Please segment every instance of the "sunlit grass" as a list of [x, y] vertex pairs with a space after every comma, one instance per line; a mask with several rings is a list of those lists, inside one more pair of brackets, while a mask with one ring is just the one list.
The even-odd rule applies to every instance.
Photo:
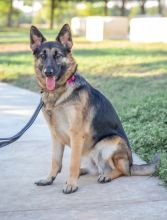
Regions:
[[[167, 46], [164, 44], [153, 44], [149, 45], [142, 44], [140, 45], [136, 44], [132, 44], [127, 41], [108, 41], [101, 43], [90, 43], [80, 38], [74, 38], [74, 47], [73, 51], [79, 67], [79, 71], [93, 75], [120, 76], [128, 77], [126, 76], [140, 77], [159, 74], [163, 74], [167, 72], [166, 64], [167, 60]], [[15, 51], [7, 52], [0, 51], [0, 67], [1, 79], [5, 79], [15, 77], [18, 75], [23, 74], [27, 75], [33, 74], [33, 58], [30, 50], [31, 49], [19, 52], [19, 44], [17, 42]], [[20, 44], [20, 48], [21, 48], [23, 44]], [[11, 46], [7, 45], [9, 49]], [[26, 43], [29, 45], [29, 42]], [[14, 47], [13, 43], [12, 47]]]

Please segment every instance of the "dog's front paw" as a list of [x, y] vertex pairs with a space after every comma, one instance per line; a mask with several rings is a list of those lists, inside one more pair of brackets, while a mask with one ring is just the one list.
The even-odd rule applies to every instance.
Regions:
[[78, 190], [78, 186], [74, 184], [70, 184], [66, 183], [63, 188], [63, 193], [68, 194], [76, 192]]
[[107, 176], [103, 175], [99, 175], [98, 180], [99, 183], [107, 183], [111, 181], [111, 178]]
[[35, 185], [42, 186], [51, 185], [53, 182], [55, 178], [56, 177], [51, 177], [49, 178], [40, 180], [34, 183], [37, 184]]

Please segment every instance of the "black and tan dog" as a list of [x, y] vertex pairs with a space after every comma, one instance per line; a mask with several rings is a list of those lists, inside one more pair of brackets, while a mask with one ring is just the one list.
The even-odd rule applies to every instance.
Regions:
[[63, 153], [65, 145], [71, 146], [71, 157], [69, 175], [68, 179], [63, 189], [63, 193], [70, 193], [75, 192], [78, 188], [77, 183], [79, 175], [88, 172], [98, 174], [98, 183], [105, 183], [123, 175], [151, 175], [154, 171], [159, 158], [155, 157], [152, 163], [144, 165], [132, 165], [132, 155], [128, 140], [119, 118], [112, 105], [100, 92], [95, 89], [81, 76], [76, 72], [77, 65], [72, 55], [71, 50], [73, 43], [69, 25], [65, 24], [60, 31], [55, 41], [47, 41], [37, 28], [32, 25], [30, 32], [31, 48], [35, 58], [35, 70], [38, 83], [43, 92], [42, 99], [44, 103], [43, 112], [49, 126], [52, 138], [53, 145], [52, 152], [52, 166], [48, 177], [44, 180], [39, 180], [36, 184], [41, 186], [52, 184], [57, 175], [61, 170]]

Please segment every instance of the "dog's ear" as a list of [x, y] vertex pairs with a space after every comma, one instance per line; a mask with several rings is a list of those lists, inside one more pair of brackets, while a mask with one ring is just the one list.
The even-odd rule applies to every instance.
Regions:
[[58, 41], [62, 44], [68, 49], [71, 50], [72, 46], [73, 46], [72, 37], [70, 26], [67, 24], [65, 24], [61, 29], [56, 39]]
[[31, 26], [30, 31], [30, 48], [31, 48], [33, 52], [42, 44], [42, 42], [46, 41], [45, 37], [41, 34], [41, 33], [35, 26]]

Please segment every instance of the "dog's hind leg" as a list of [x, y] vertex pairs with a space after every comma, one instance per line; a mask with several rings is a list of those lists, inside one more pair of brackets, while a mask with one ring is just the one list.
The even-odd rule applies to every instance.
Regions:
[[124, 176], [128, 176], [130, 175], [129, 168], [129, 162], [128, 158], [121, 158], [117, 159], [116, 163], [113, 163], [112, 159], [111, 160], [112, 162], [108, 162], [113, 165], [114, 165], [115, 168], [113, 169], [112, 167], [112, 171], [109, 174], [105, 175], [100, 175], [98, 179], [98, 182], [101, 183], [106, 183], [112, 181], [112, 180], [124, 175]]
[[117, 136], [116, 136], [104, 140], [99, 143], [97, 147], [101, 150], [102, 157], [101, 160], [106, 162], [104, 163], [110, 167], [110, 171], [108, 172], [105, 171], [105, 172], [99, 175], [98, 182], [103, 183], [109, 182], [114, 179], [118, 177], [123, 175], [128, 176], [130, 175], [130, 165], [129, 167], [130, 161], [130, 155], [128, 147], [125, 141], [121, 138]]
[[57, 175], [61, 170], [62, 166], [62, 160], [64, 149], [64, 145], [63, 145], [53, 137], [52, 140], [53, 141], [52, 148], [52, 162], [50, 171], [48, 177], [45, 179], [40, 180], [34, 183], [37, 184], [35, 185], [42, 186], [51, 185], [55, 179]]
[[104, 175], [106, 174], [99, 175], [98, 180], [99, 183], [105, 183], [109, 182], [114, 179], [120, 177], [122, 175], [121, 171], [120, 171], [116, 169], [112, 170], [110, 174]]

